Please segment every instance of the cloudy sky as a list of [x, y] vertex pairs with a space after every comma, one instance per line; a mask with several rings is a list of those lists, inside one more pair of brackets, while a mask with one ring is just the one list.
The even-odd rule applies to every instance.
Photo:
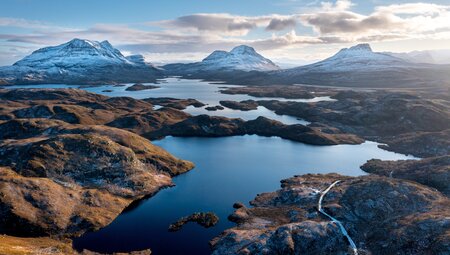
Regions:
[[406, 52], [415, 50], [450, 49], [450, 0], [437, 0], [425, 2], [410, 0], [391, 1], [381, 0], [352, 1], [348, 0], [201, 0], [81, 0], [73, 1], [57, 0], [1, 0], [0, 17], [0, 65], [10, 65], [24, 56], [41, 47], [60, 44], [74, 38], [81, 38], [95, 40], [108, 40], [125, 54], [143, 54], [149, 61], [160, 63], [200, 60], [215, 49], [229, 50], [235, 45], [246, 44], [254, 47], [264, 55], [278, 62], [294, 64], [299, 65], [329, 56], [341, 48], [364, 42], [370, 43], [375, 51], [385, 51]]

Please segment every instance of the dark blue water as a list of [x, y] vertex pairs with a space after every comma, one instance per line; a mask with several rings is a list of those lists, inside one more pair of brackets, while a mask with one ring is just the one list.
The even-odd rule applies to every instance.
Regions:
[[[257, 193], [274, 191], [279, 188], [280, 180], [291, 177], [296, 174], [337, 172], [342, 174], [355, 176], [365, 174], [358, 168], [370, 158], [391, 159], [405, 159], [410, 157], [378, 149], [376, 143], [368, 142], [360, 145], [312, 146], [272, 137], [246, 136], [219, 138], [179, 138], [169, 137], [155, 143], [178, 157], [192, 161], [197, 167], [189, 173], [173, 178], [177, 186], [162, 191], [152, 198], [143, 201], [124, 212], [108, 226], [96, 232], [86, 234], [80, 238], [73, 240], [76, 249], [87, 249], [100, 252], [113, 252], [139, 250], [151, 248], [153, 254], [194, 254], [198, 255], [211, 253], [207, 242], [226, 229], [233, 226], [226, 218], [233, 211], [232, 204], [238, 201], [246, 203], [254, 198]], [[174, 233], [167, 231], [168, 225], [181, 217], [199, 211], [214, 211], [220, 218], [219, 224], [209, 230], [189, 222], [181, 231]]]

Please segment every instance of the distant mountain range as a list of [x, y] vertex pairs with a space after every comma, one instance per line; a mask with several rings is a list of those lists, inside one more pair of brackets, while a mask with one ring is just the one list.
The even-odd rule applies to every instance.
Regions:
[[385, 53], [396, 57], [401, 58], [407, 61], [415, 63], [441, 64], [450, 64], [450, 50], [427, 50], [423, 51], [414, 51], [406, 53], [399, 53], [387, 52]]
[[[180, 75], [187, 78], [194, 78], [210, 80], [225, 81], [232, 84], [249, 85], [297, 84], [362, 87], [407, 87], [448, 85], [450, 81], [450, 65], [441, 65], [413, 62], [389, 53], [373, 52], [369, 44], [359, 44], [349, 48], [342, 49], [334, 55], [324, 60], [312, 64], [286, 69], [276, 69], [263, 72], [255, 68], [251, 71], [247, 70], [216, 68], [217, 64], [210, 68], [198, 69], [198, 65], [202, 67], [208, 58], [199, 63], [187, 64], [173, 64], [164, 66], [163, 69], [167, 69], [170, 75]], [[220, 62], [221, 57], [215, 60]]]
[[123, 56], [121, 52], [113, 47], [108, 41], [99, 42], [95, 41], [78, 39], [74, 39], [66, 43], [56, 46], [46, 47], [35, 51], [30, 55], [15, 63], [11, 66], [0, 68], [0, 79], [5, 83], [19, 84], [38, 83], [55, 83], [82, 84], [128, 82], [149, 81], [153, 81], [158, 77], [162, 75], [162, 72], [151, 64], [145, 62], [143, 56], [139, 55], [135, 55], [127, 57]]
[[132, 82], [152, 82], [159, 78], [172, 75], [247, 85], [302, 84], [366, 87], [400, 87], [429, 86], [449, 84], [450, 78], [450, 65], [439, 65], [432, 63], [437, 61], [435, 54], [430, 52], [400, 53], [386, 53], [373, 52], [369, 44], [361, 44], [341, 50], [333, 56], [315, 63], [294, 68], [282, 69], [271, 61], [258, 53], [251, 47], [243, 45], [235, 47], [230, 51], [215, 51], [200, 62], [168, 64], [158, 68], [151, 64], [146, 62], [142, 55], [134, 55], [126, 57], [106, 41], [101, 42], [78, 39], [74, 39], [66, 43], [56, 46], [39, 49], [11, 66], [0, 67], [0, 84], [66, 83], [71, 84], [121, 83]]

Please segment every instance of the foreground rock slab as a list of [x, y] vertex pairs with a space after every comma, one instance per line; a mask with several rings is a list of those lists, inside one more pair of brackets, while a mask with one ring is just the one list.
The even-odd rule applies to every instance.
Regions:
[[237, 223], [236, 227], [227, 230], [220, 236], [211, 241], [214, 254], [353, 254], [346, 239], [337, 225], [318, 212], [317, 204], [321, 194], [337, 180], [341, 181], [328, 191], [322, 202], [323, 210], [341, 222], [357, 246], [359, 254], [448, 254], [450, 250], [450, 200], [441, 193], [431, 188], [409, 181], [376, 176], [347, 177], [336, 174], [318, 175], [308, 174], [287, 179], [282, 181], [281, 189], [275, 192], [259, 194], [250, 204], [254, 207], [249, 208], [239, 205], [229, 219]]

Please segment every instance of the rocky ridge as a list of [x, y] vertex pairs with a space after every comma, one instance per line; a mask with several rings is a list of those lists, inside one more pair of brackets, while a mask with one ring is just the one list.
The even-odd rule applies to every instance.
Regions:
[[336, 129], [329, 129], [333, 132], [325, 133], [317, 129], [298, 124], [294, 125], [286, 125], [280, 122], [263, 117], [259, 117], [255, 120], [247, 121], [240, 119], [231, 119], [223, 117], [204, 115], [198, 115], [190, 118], [148, 133], [143, 135], [151, 139], [158, 139], [167, 136], [188, 136], [215, 137], [243, 135], [277, 136], [282, 138], [299, 142], [317, 145], [355, 144], [359, 144], [365, 141], [354, 135], [343, 133]]

